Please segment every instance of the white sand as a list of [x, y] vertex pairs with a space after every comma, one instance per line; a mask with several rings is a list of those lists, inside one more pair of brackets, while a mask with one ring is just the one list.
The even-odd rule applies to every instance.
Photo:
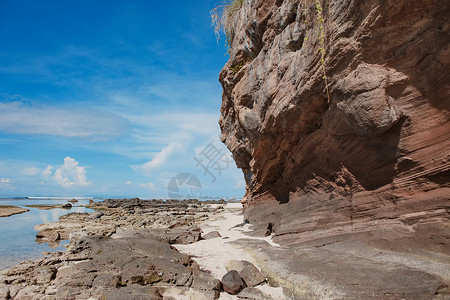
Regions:
[[[189, 245], [172, 245], [181, 252], [190, 255], [200, 266], [204, 270], [210, 271], [213, 276], [220, 280], [227, 272], [225, 266], [230, 260], [246, 260], [251, 262], [256, 265], [251, 256], [243, 251], [232, 246], [228, 243], [241, 238], [248, 239], [254, 239], [265, 240], [273, 246], [280, 246], [272, 241], [271, 237], [260, 238], [250, 237], [243, 233], [247, 231], [251, 231], [248, 224], [242, 225], [243, 221], [243, 215], [241, 209], [242, 205], [239, 203], [229, 203], [225, 205], [225, 212], [222, 217], [201, 227], [203, 235], [213, 231], [217, 231], [221, 234], [222, 238], [216, 238], [207, 240], [203, 240]], [[266, 284], [255, 287], [270, 295], [275, 299], [285, 299], [281, 287], [277, 288], [273, 288]], [[238, 299], [237, 296], [233, 296], [226, 293], [221, 293], [220, 300], [231, 299]]]

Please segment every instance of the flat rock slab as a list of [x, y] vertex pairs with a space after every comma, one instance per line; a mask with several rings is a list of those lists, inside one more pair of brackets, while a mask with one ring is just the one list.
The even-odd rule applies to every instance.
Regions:
[[435, 299], [442, 296], [444, 300], [448, 295], [447, 282], [438, 276], [400, 263], [382, 261], [378, 261], [374, 258], [364, 258], [361, 249], [360, 254], [347, 252], [338, 252], [316, 247], [273, 247], [264, 241], [243, 239], [232, 242], [235, 246], [244, 250], [249, 253], [255, 258], [262, 270], [263, 274], [267, 276], [271, 285], [283, 286], [286, 295], [292, 295], [296, 299], [398, 299]]
[[191, 228], [157, 229], [149, 229], [129, 230], [116, 232], [116, 234], [112, 237], [130, 238], [149, 239], [155, 239], [172, 244], [188, 244], [196, 242], [200, 240], [201, 236], [201, 230], [195, 226]]
[[173, 287], [194, 294], [200, 295], [205, 299], [213, 300], [218, 298], [221, 286], [219, 281], [213, 278], [210, 274], [199, 269], [198, 265], [188, 256], [177, 251], [167, 242], [154, 238], [127, 237], [114, 239], [109, 237], [99, 236], [85, 236], [72, 243], [73, 249], [65, 253], [55, 253], [52, 258], [45, 258], [37, 262], [25, 262], [15, 267], [0, 272], [0, 299], [11, 297], [15, 289], [19, 287], [17, 299], [39, 299], [45, 296], [58, 295], [58, 299], [87, 299], [91, 297], [102, 299], [162, 299], [166, 289]]
[[30, 210], [25, 208], [14, 206], [0, 206], [0, 217], [8, 217], [16, 214], [20, 214], [28, 211]]

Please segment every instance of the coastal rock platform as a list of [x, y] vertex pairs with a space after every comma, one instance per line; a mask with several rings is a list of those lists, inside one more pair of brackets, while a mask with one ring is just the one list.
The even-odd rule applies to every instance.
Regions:
[[[276, 234], [262, 231], [245, 221], [241, 203], [228, 203], [216, 204], [184, 201], [166, 202], [131, 200], [118, 200], [94, 204], [98, 211], [91, 213], [71, 213], [60, 218], [60, 222], [42, 224], [37, 227], [40, 241], [56, 242], [48, 237], [71, 238], [67, 251], [47, 253], [46, 257], [36, 261], [28, 261], [0, 272], [0, 299], [227, 299], [275, 299], [448, 299], [450, 295], [449, 255], [416, 248], [407, 249], [356, 234], [344, 234], [292, 243], [277, 239]], [[226, 275], [231, 272], [233, 279], [240, 284], [231, 292], [225, 285], [233, 284]]]
[[37, 261], [27, 261], [0, 273], [0, 299], [159, 299], [163, 299], [165, 293], [183, 295], [193, 295], [198, 299], [218, 299], [221, 284], [208, 273], [202, 270], [189, 256], [174, 249], [171, 244], [197, 242], [201, 237], [201, 232], [198, 226], [208, 218], [223, 211], [223, 205], [202, 203], [195, 200], [179, 201], [143, 201], [138, 199], [116, 200], [111, 199], [91, 206], [98, 210], [93, 213], [70, 213], [60, 218], [60, 222], [48, 223], [36, 226], [38, 242], [56, 243], [62, 240], [71, 239], [67, 251], [47, 253], [47, 256]]

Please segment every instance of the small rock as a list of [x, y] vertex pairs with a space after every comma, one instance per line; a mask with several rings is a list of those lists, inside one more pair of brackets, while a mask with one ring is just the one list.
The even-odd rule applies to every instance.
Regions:
[[89, 205], [94, 205], [95, 204], [95, 200], [94, 202], [91, 198], [89, 201]]
[[235, 295], [237, 294], [247, 286], [239, 274], [236, 270], [231, 270], [222, 277], [222, 283], [224, 291], [230, 294]]
[[71, 209], [72, 208], [72, 204], [70, 203], [66, 203], [62, 205], [62, 208], [67, 209]]
[[222, 237], [218, 231], [213, 231], [208, 233], [203, 236], [201, 237], [206, 240], [211, 239]]
[[74, 198], [68, 201], [72, 203], [77, 203], [78, 201], [78, 200]]

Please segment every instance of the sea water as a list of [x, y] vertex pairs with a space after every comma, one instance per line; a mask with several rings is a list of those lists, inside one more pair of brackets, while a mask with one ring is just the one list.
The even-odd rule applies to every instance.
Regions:
[[[7, 217], [0, 217], [0, 270], [2, 270], [15, 265], [22, 261], [31, 259], [32, 260], [42, 257], [42, 252], [59, 251], [65, 251], [64, 245], [69, 241], [62, 241], [57, 249], [50, 249], [47, 243], [39, 244], [36, 241], [36, 235], [37, 231], [34, 230], [33, 226], [49, 222], [57, 222], [61, 216], [74, 212], [92, 212], [94, 210], [79, 206], [89, 205], [89, 198], [65, 197], [66, 198], [58, 197], [51, 198], [39, 197], [23, 197], [25, 198], [4, 199], [0, 199], [0, 206], [9, 205], [23, 207], [29, 209], [30, 211], [20, 214]], [[26, 205], [38, 205], [42, 204], [51, 205], [64, 204], [74, 198], [78, 200], [70, 210], [66, 209], [57, 208], [46, 210], [30, 207], [26, 207]]]

